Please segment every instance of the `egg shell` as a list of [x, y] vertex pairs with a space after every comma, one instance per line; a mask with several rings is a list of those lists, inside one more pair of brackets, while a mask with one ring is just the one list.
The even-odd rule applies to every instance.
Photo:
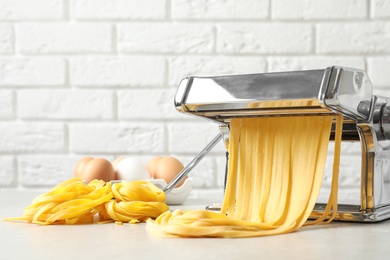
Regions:
[[88, 162], [94, 159], [95, 158], [91, 157], [87, 156], [89, 157], [84, 157], [79, 160], [76, 165], [74, 171], [74, 177], [77, 177], [82, 178], [83, 173]]
[[116, 173], [117, 171], [117, 179], [120, 180], [130, 181], [139, 180], [146, 180], [150, 178], [149, 174], [146, 168], [139, 160], [132, 158], [127, 157], [123, 159], [117, 164]]
[[82, 174], [82, 179], [87, 182], [89, 182], [95, 179], [97, 179], [102, 180], [107, 182], [116, 179], [116, 174], [111, 162], [103, 158], [97, 158], [90, 160], [86, 165], [84, 170]]
[[164, 157], [158, 156], [156, 157], [155, 157], [148, 161], [147, 165], [146, 166], [147, 169], [151, 177], [154, 178], [155, 173], [158, 161], [159, 161]]
[[[157, 164], [154, 176], [155, 179], [162, 179], [169, 183], [181, 172], [184, 168], [183, 164], [177, 159], [173, 157], [169, 156], [160, 159]], [[175, 187], [180, 187], [188, 176], [187, 176]]]
[[117, 167], [118, 163], [124, 159], [126, 157], [119, 157], [115, 159], [112, 163], [113, 166], [116, 171]]

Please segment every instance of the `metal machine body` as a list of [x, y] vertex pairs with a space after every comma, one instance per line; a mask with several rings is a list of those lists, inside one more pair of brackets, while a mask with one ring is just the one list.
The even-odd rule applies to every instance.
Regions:
[[[188, 77], [182, 80], [179, 86], [174, 100], [177, 110], [183, 113], [203, 117], [219, 124], [221, 135], [227, 144], [229, 140], [229, 123], [231, 118], [240, 117], [286, 116], [335, 115], [340, 114], [344, 115], [343, 128], [343, 141], [359, 141], [361, 145], [361, 172], [355, 174], [360, 175], [360, 204], [347, 204], [339, 202], [336, 220], [367, 222], [375, 222], [390, 218], [390, 105], [388, 98], [373, 95], [372, 83], [365, 72], [357, 69], [334, 66], [320, 70], [315, 70], [239, 75], [208, 77]], [[313, 218], [324, 210], [325, 204], [317, 203], [312, 214]]]

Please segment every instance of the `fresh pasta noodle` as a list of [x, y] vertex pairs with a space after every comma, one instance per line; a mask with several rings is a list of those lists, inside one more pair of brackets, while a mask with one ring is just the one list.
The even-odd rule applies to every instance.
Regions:
[[105, 210], [100, 212], [100, 215], [105, 219], [111, 219], [118, 222], [129, 222], [134, 223], [142, 221], [145, 221], [150, 218], [156, 218], [164, 212], [169, 210], [169, 208], [165, 203], [165, 193], [160, 189], [148, 181], [135, 181], [131, 182], [113, 183], [112, 190], [115, 199], [110, 201], [105, 204]]
[[316, 202], [321, 186], [333, 116], [317, 116], [295, 117], [285, 117], [233, 118], [230, 123], [229, 157], [227, 185], [221, 211], [220, 213], [203, 210], [167, 211], [154, 220], [147, 220], [147, 230], [152, 234], [165, 237], [248, 237], [274, 235], [295, 231], [305, 224], [320, 224], [325, 220], [330, 221], [334, 218], [337, 211], [337, 188], [342, 125], [342, 116], [336, 116], [336, 131], [332, 191], [324, 214], [315, 221], [307, 222]]
[[35, 198], [29, 206], [24, 209], [23, 217], [9, 218], [4, 220], [25, 221], [38, 224], [70, 224], [95, 223], [95, 216], [98, 214], [103, 222], [129, 222], [134, 223], [146, 221], [149, 218], [155, 218], [170, 209], [165, 203], [165, 195], [163, 191], [151, 183], [146, 181], [123, 182], [113, 184], [99, 180], [93, 180], [89, 184], [85, 184], [80, 178], [72, 178], [61, 183], [49, 191]]
[[23, 213], [24, 217], [5, 219], [8, 220], [22, 220], [38, 224], [65, 224], [92, 223], [94, 220], [94, 215], [104, 208], [103, 204], [111, 200], [112, 196], [111, 185], [107, 184], [103, 181], [94, 180], [88, 185], [84, 184], [80, 178], [72, 178], [59, 184], [49, 191], [36, 197], [28, 207], [26, 207]]
[[73, 178], [60, 183], [51, 190], [35, 198], [29, 206], [25, 208], [22, 217], [4, 219], [43, 224], [68, 224], [95, 223], [95, 215], [100, 217], [99, 223], [114, 222], [119, 225], [125, 222], [133, 223], [147, 222], [147, 231], [155, 235], [165, 237], [249, 237], [275, 235], [294, 231], [305, 225], [328, 223], [336, 216], [337, 210], [338, 172], [340, 160], [340, 151], [342, 128], [342, 116], [336, 116], [336, 127], [332, 185], [328, 203], [322, 215], [313, 221], [307, 221], [313, 209], [321, 187], [333, 116], [288, 116], [282, 117], [234, 118], [230, 122], [231, 130], [230, 134], [227, 184], [221, 212], [215, 212], [204, 210], [178, 210], [171, 212], [165, 202], [165, 193], [160, 189], [148, 181], [140, 181], [113, 183], [96, 180], [86, 184], [79, 178]]
[[130, 182], [122, 181], [123, 182], [113, 184], [112, 191], [116, 201], [141, 201], [150, 202], [148, 201], [155, 202], [165, 202], [166, 196], [164, 192], [153, 184], [147, 181], [140, 180], [138, 181], [134, 181]]
[[[331, 185], [331, 191], [328, 202], [323, 214], [314, 221], [305, 223], [305, 225], [311, 225], [331, 222], [336, 216], [338, 203], [337, 204], [338, 192], [338, 179], [339, 173], [340, 157], [341, 149], [342, 127], [342, 117], [338, 115], [337, 119], [335, 137], [335, 141], [333, 169], [333, 173]], [[324, 222], [322, 221], [327, 220]]]

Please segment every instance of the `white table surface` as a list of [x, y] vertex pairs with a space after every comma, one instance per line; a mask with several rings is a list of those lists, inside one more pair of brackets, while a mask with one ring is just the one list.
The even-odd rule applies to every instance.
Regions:
[[[348, 223], [334, 222], [328, 225], [313, 227], [305, 227], [294, 233], [267, 237], [232, 239], [220, 239], [158, 238], [150, 236], [145, 229], [145, 224], [126, 224], [120, 225], [112, 224], [60, 225], [42, 226], [34, 224], [10, 222], [0, 220], [0, 259], [157, 259], [283, 259], [390, 259], [390, 221], [385, 221], [378, 223]], [[25, 206], [29, 205], [32, 199], [40, 193], [35, 192], [9, 191], [2, 190], [0, 194], [0, 218], [21, 216]], [[190, 200], [178, 208], [203, 208], [208, 202]]]

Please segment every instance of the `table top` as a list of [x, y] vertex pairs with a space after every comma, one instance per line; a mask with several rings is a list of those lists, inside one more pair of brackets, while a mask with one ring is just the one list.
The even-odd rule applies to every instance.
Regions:
[[[357, 223], [335, 222], [325, 225], [302, 228], [298, 231], [287, 234], [265, 237], [232, 239], [210, 238], [160, 238], [151, 236], [146, 232], [145, 224], [127, 224], [119, 225], [113, 224], [55, 225], [44, 226], [34, 224], [15, 222], [7, 222], [0, 220], [0, 259], [70, 259], [74, 258], [93, 259], [120, 259], [125, 257], [131, 259], [187, 259], [258, 259], [263, 256], [267, 259], [280, 259], [284, 257], [288, 259], [327, 259], [331, 257], [337, 259], [361, 259], [365, 258], [374, 259], [387, 259], [390, 252], [390, 220], [377, 223]], [[4, 190], [0, 192], [0, 218], [21, 216], [24, 209], [39, 192]], [[184, 205], [171, 207], [171, 209], [179, 208], [184, 209], [190, 208], [195, 209], [203, 208], [209, 203], [204, 201], [188, 200]]]

